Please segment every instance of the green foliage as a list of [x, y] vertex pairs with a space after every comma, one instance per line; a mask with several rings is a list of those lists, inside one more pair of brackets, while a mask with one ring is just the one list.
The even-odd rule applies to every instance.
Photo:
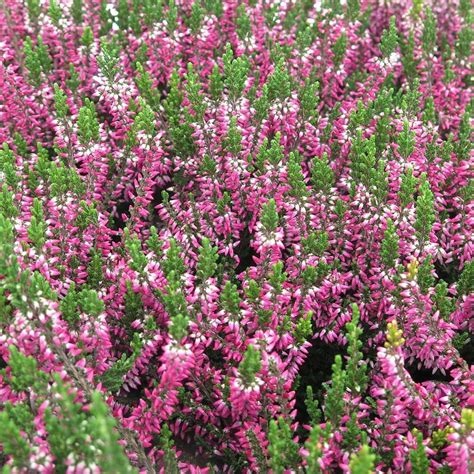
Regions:
[[317, 112], [317, 108], [319, 104], [319, 82], [311, 80], [310, 78], [306, 78], [304, 84], [300, 89], [298, 97], [300, 102], [301, 112], [304, 117], [314, 117]]
[[342, 369], [342, 357], [338, 354], [335, 358], [334, 364], [332, 366], [332, 371], [331, 384], [324, 383], [323, 385], [326, 390], [326, 395], [324, 409], [326, 420], [330, 422], [332, 426], [339, 426], [340, 420], [344, 413], [344, 401], [343, 396], [346, 389], [347, 379], [347, 375], [346, 371]]
[[260, 352], [251, 345], [248, 345], [242, 360], [239, 365], [238, 370], [243, 383], [247, 387], [251, 386], [255, 382], [256, 374], [260, 371], [261, 367], [261, 357]]
[[313, 336], [312, 322], [312, 318], [313, 314], [310, 310], [305, 317], [300, 317], [297, 322], [295, 328], [294, 335], [295, 339], [298, 344], [302, 344], [307, 341], [309, 337]]
[[312, 163], [311, 176], [311, 180], [313, 185], [316, 192], [320, 192], [328, 194], [334, 184], [335, 179], [334, 172], [330, 166], [328, 161], [328, 157], [325, 152], [321, 157], [314, 157]]
[[69, 192], [76, 194], [77, 196], [81, 196], [84, 191], [84, 184], [82, 180], [75, 169], [64, 166], [62, 162], [58, 164], [51, 164], [49, 171], [50, 193], [51, 197], [57, 197], [62, 196]]
[[431, 444], [434, 449], [438, 450], [444, 447], [447, 441], [447, 436], [452, 428], [448, 426], [447, 428], [433, 431], [432, 435]]
[[464, 267], [460, 277], [457, 283], [457, 289], [459, 295], [466, 295], [470, 294], [474, 292], [474, 260], [470, 260], [472, 261], [467, 262]]
[[37, 250], [41, 250], [46, 240], [46, 235], [47, 225], [44, 217], [42, 204], [39, 198], [34, 198], [31, 212], [31, 216], [30, 225], [28, 229], [28, 236], [30, 240], [36, 248]]
[[374, 464], [376, 457], [373, 453], [372, 455], [370, 448], [366, 445], [363, 445], [358, 453], [352, 453], [349, 465], [351, 474], [372, 474], [374, 471]]
[[271, 273], [269, 277], [269, 282], [274, 291], [275, 294], [281, 294], [282, 290], [282, 286], [284, 282], [285, 282], [287, 278], [287, 274], [283, 271], [284, 267], [284, 263], [280, 260], [273, 265]]
[[59, 21], [61, 20], [62, 16], [62, 12], [61, 8], [56, 0], [50, 0], [49, 8], [48, 10], [48, 14], [52, 21], [52, 22], [55, 26], [59, 26]]
[[26, 37], [24, 42], [23, 51], [25, 59], [24, 64], [29, 73], [30, 83], [38, 88], [41, 83], [41, 74], [42, 68], [40, 60], [37, 49], [33, 44], [31, 37]]
[[413, 175], [413, 169], [409, 166], [406, 171], [402, 176], [399, 194], [400, 201], [400, 205], [401, 209], [405, 209], [409, 204], [413, 202], [413, 197], [416, 189], [417, 179]]
[[270, 420], [268, 437], [269, 441], [268, 451], [269, 459], [269, 464], [273, 473], [280, 474], [297, 468], [300, 462], [299, 447], [297, 443], [293, 441], [291, 428], [281, 416], [278, 421]]
[[38, 21], [39, 16], [41, 12], [41, 4], [40, 0], [26, 0], [26, 4], [28, 11], [28, 15], [30, 19], [33, 23], [37, 23]]
[[423, 174], [421, 178], [421, 182], [419, 190], [419, 195], [416, 202], [416, 219], [414, 225], [421, 248], [423, 248], [425, 242], [429, 241], [430, 232], [435, 221], [434, 196], [430, 188], [430, 186], [425, 174]]
[[197, 266], [196, 275], [199, 281], [204, 282], [213, 277], [217, 269], [218, 253], [218, 249], [212, 246], [208, 238], [202, 238], [202, 245], [199, 252], [199, 256]]
[[81, 40], [82, 45], [86, 47], [88, 49], [91, 47], [94, 42], [94, 37], [92, 29], [88, 26], [86, 26], [83, 31], [82, 35]]
[[223, 1], [221, 0], [204, 0], [204, 4], [206, 9], [211, 15], [215, 15], [218, 19], [222, 16], [223, 12]]
[[103, 472], [115, 472], [118, 474], [136, 473], [135, 469], [131, 467], [129, 460], [124, 452], [123, 448], [118, 442], [120, 437], [116, 430], [116, 421], [108, 412], [108, 408], [99, 392], [93, 392], [90, 408], [91, 419], [89, 421], [89, 426], [90, 434], [95, 441], [95, 445], [98, 449], [96, 456], [97, 463]]
[[430, 464], [423, 443], [423, 434], [415, 430], [414, 434], [416, 438], [417, 442], [417, 448], [410, 450], [410, 458], [412, 470], [411, 472], [414, 474], [425, 474], [429, 471]]
[[258, 125], [261, 126], [261, 121], [267, 117], [270, 104], [268, 85], [264, 84], [261, 91], [261, 95], [254, 101], [255, 113], [255, 119]]
[[242, 2], [237, 9], [237, 16], [236, 20], [237, 32], [240, 40], [244, 40], [250, 35], [252, 30], [251, 27], [251, 22], [249, 17], [246, 12], [246, 5]]
[[18, 469], [24, 468], [28, 463], [31, 451], [30, 442], [21, 434], [24, 430], [23, 428], [7, 410], [0, 411], [0, 425], [2, 428], [0, 431], [0, 445], [5, 456], [13, 456], [13, 466]]
[[74, 282], [71, 283], [66, 294], [62, 299], [59, 306], [63, 319], [67, 321], [70, 325], [74, 325], [79, 319], [78, 302], [78, 294], [76, 290], [76, 286]]
[[[414, 79], [412, 83], [405, 93], [402, 98], [401, 107], [404, 112], [409, 115], [415, 116], [418, 114], [421, 107], [420, 104], [420, 98], [422, 97], [422, 93], [420, 91], [420, 83], [418, 79]], [[406, 140], [410, 140], [407, 137]], [[410, 132], [405, 132], [408, 134]], [[404, 126], [405, 129], [405, 123]]]
[[391, 123], [390, 112], [389, 108], [385, 108], [381, 117], [377, 120], [375, 133], [376, 149], [378, 156], [382, 156], [383, 153], [387, 148], [391, 140], [392, 127]]
[[399, 39], [398, 37], [398, 33], [395, 16], [391, 16], [389, 24], [389, 28], [384, 31], [381, 38], [380, 48], [383, 56], [387, 58], [396, 51], [398, 44]]
[[312, 254], [316, 256], [321, 257], [327, 249], [329, 245], [329, 238], [327, 232], [323, 231], [317, 231], [309, 234], [307, 238], [302, 239], [302, 243], [303, 249], [306, 254]]
[[52, 453], [56, 460], [56, 467], [59, 472], [65, 472], [67, 468], [66, 460], [72, 455], [77, 462], [81, 461], [88, 467], [94, 464], [100, 468], [102, 472], [116, 472], [120, 474], [125, 474], [136, 472], [130, 465], [129, 461], [118, 442], [119, 436], [115, 429], [116, 423], [113, 417], [109, 414], [107, 406], [98, 392], [92, 392], [89, 412], [84, 411], [82, 405], [75, 401], [76, 393], [63, 383], [59, 377], [55, 377], [55, 383], [53, 387], [55, 394], [55, 411], [50, 407], [46, 408], [45, 419], [48, 438]]
[[277, 211], [275, 199], [270, 199], [262, 206], [262, 210], [260, 219], [264, 229], [268, 232], [273, 232], [277, 229], [279, 222], [279, 215]]
[[73, 64], [69, 64], [69, 75], [70, 77], [66, 80], [66, 84], [73, 94], [76, 94], [80, 83], [79, 75], [75, 68]]
[[128, 29], [129, 25], [129, 19], [130, 13], [129, 4], [127, 0], [118, 0], [117, 7], [117, 21], [118, 25], [122, 31], [126, 31]]
[[[221, 293], [220, 298], [220, 302], [224, 310], [234, 316], [239, 314], [241, 301], [238, 290], [237, 285], [233, 284], [229, 281], [227, 281]], [[259, 295], [260, 291], [258, 286], [252, 286], [252, 290], [257, 290]], [[258, 298], [258, 296], [255, 297]]]
[[242, 56], [234, 59], [234, 55], [230, 43], [226, 43], [226, 50], [222, 58], [224, 66], [224, 83], [228, 90], [230, 99], [233, 101], [237, 100], [241, 95], [244, 89], [250, 67], [249, 61], [246, 57]]
[[237, 118], [233, 115], [230, 120], [229, 128], [227, 134], [227, 136], [224, 143], [226, 150], [235, 156], [241, 151], [242, 147], [242, 135], [237, 125]]
[[0, 274], [4, 276], [2, 283], [2, 289], [7, 289], [15, 295], [14, 288], [9, 287], [13, 281], [16, 283], [20, 270], [14, 251], [14, 241], [15, 237], [12, 222], [3, 215], [3, 213], [0, 213]]
[[411, 12], [411, 16], [416, 20], [417, 20], [421, 13], [423, 9], [423, 0], [413, 0], [413, 4], [410, 14]]
[[46, 278], [37, 270], [29, 273], [30, 282], [29, 280], [29, 286], [27, 289], [29, 296], [33, 299], [39, 296], [46, 298], [52, 301], [56, 300], [57, 296], [56, 292], [52, 289], [50, 284]]
[[347, 46], [348, 42], [346, 33], [342, 33], [338, 38], [334, 44], [332, 48], [333, 56], [334, 54], [333, 60], [336, 67], [340, 65], [343, 60], [347, 50]]
[[459, 12], [461, 16], [467, 23], [471, 23], [473, 21], [472, 12], [472, 2], [469, 0], [460, 0], [459, 3]]
[[396, 262], [399, 257], [399, 239], [397, 234], [395, 225], [391, 219], [387, 219], [387, 225], [381, 245], [381, 251], [380, 251], [382, 263], [384, 264], [386, 268], [394, 268]]
[[163, 243], [160, 239], [157, 230], [155, 226], [151, 226], [150, 229], [150, 234], [147, 241], [148, 248], [155, 253], [156, 256], [161, 256], [163, 252], [162, 249]]
[[364, 392], [367, 386], [368, 381], [366, 364], [363, 361], [363, 355], [361, 351], [363, 344], [360, 338], [363, 332], [359, 325], [360, 319], [360, 312], [358, 307], [356, 304], [352, 304], [352, 320], [346, 324], [346, 335], [348, 342], [348, 346], [347, 350], [348, 356], [346, 367], [346, 383], [351, 392], [360, 394]]
[[192, 4], [191, 10], [191, 14], [189, 18], [189, 25], [192, 33], [195, 35], [200, 31], [203, 17], [204, 15], [204, 9], [201, 5], [201, 2], [198, 0]]
[[80, 201], [80, 211], [77, 216], [76, 223], [79, 229], [84, 230], [90, 225], [98, 225], [99, 221], [99, 216], [96, 207], [95, 203], [88, 204], [84, 201]]
[[306, 388], [306, 393], [305, 404], [310, 421], [312, 426], [314, 426], [320, 423], [322, 415], [318, 400], [314, 398], [313, 389], [309, 384]]
[[41, 37], [38, 37], [37, 42], [36, 51], [36, 55], [39, 62], [41, 66], [42, 71], [44, 72], [45, 76], [47, 76], [51, 70], [53, 64], [47, 47], [44, 43]]
[[100, 298], [97, 291], [89, 289], [83, 289], [78, 293], [79, 303], [82, 309], [85, 313], [95, 317], [104, 312], [105, 308], [105, 304]]
[[268, 140], [266, 137], [263, 141], [256, 158], [256, 165], [259, 170], [264, 171], [266, 162], [276, 166], [284, 159], [283, 147], [280, 143], [281, 138], [281, 134], [278, 132], [272, 140], [271, 139], [270, 147], [268, 147]]
[[376, 202], [380, 205], [385, 201], [388, 193], [388, 173], [386, 170], [386, 163], [384, 159], [379, 159], [375, 170], [373, 170], [371, 178], [371, 190]]
[[144, 17], [144, 21], [147, 26], [150, 27], [154, 24], [162, 20], [163, 14], [163, 0], [145, 0], [142, 4], [143, 11]]
[[415, 133], [410, 130], [410, 126], [409, 123], [406, 119], [404, 122], [403, 131], [398, 135], [397, 139], [397, 143], [399, 147], [398, 150], [403, 158], [407, 158], [413, 153], [415, 145]]
[[82, 22], [83, 13], [82, 8], [83, 7], [82, 0], [72, 0], [71, 9], [71, 15], [73, 19], [76, 24], [81, 24]]
[[209, 92], [213, 100], [218, 100], [221, 98], [224, 88], [224, 84], [222, 76], [220, 73], [218, 64], [213, 66], [212, 72], [210, 76], [209, 85]]
[[426, 294], [429, 289], [433, 286], [435, 281], [434, 277], [432, 273], [434, 269], [431, 256], [429, 256], [424, 259], [422, 263], [418, 268], [417, 279], [420, 289], [423, 294]]
[[289, 194], [300, 199], [309, 196], [309, 192], [306, 185], [300, 162], [301, 158], [296, 153], [292, 152], [289, 154], [288, 169], [288, 183], [291, 187]]
[[361, 439], [366, 440], [366, 435], [359, 426], [358, 415], [356, 411], [351, 411], [349, 419], [347, 422], [347, 429], [343, 433], [343, 446], [347, 449], [353, 450], [359, 446]]
[[58, 117], [64, 120], [69, 113], [69, 107], [67, 103], [67, 96], [63, 90], [56, 84], [54, 84], [54, 90], [55, 94], [54, 95], [55, 109]]
[[459, 126], [458, 139], [455, 145], [455, 149], [458, 160], [469, 160], [470, 154], [473, 146], [472, 133], [472, 129], [470, 121], [471, 119], [471, 112], [468, 108], [463, 115], [460, 122]]
[[449, 317], [455, 309], [455, 303], [448, 295], [448, 286], [446, 282], [442, 280], [436, 285], [434, 294], [433, 299], [439, 312], [441, 316], [444, 320], [449, 321]]
[[14, 143], [16, 148], [17, 154], [18, 154], [23, 157], [27, 157], [29, 153], [28, 144], [24, 137], [18, 132], [14, 132]]
[[196, 118], [198, 122], [202, 121], [206, 110], [206, 106], [204, 102], [204, 96], [200, 94], [201, 88], [199, 77], [194, 71], [191, 63], [188, 63], [188, 72], [186, 76], [186, 84], [185, 88], [187, 93], [188, 100], [190, 101], [191, 106], [195, 113]]
[[360, 0], [347, 0], [346, 7], [346, 18], [351, 21], [355, 21], [358, 17], [360, 13]]
[[[195, 146], [192, 135], [194, 131], [191, 125], [192, 119], [187, 109], [183, 112], [182, 101], [183, 103], [183, 94], [180, 89], [180, 79], [177, 72], [173, 71], [169, 80], [169, 92], [163, 104], [163, 105], [169, 125], [170, 134], [176, 154], [179, 156], [189, 156], [194, 152]], [[183, 113], [185, 120], [182, 120]]]
[[423, 120], [425, 123], [429, 123], [433, 124], [437, 123], [437, 116], [433, 98], [432, 97], [428, 97], [425, 102], [425, 109], [423, 113]]
[[268, 86], [268, 92], [270, 101], [274, 101], [276, 99], [283, 100], [290, 96], [291, 90], [291, 77], [288, 68], [283, 58], [280, 58], [275, 67], [273, 72], [269, 77], [267, 82]]
[[140, 105], [140, 110], [135, 117], [134, 122], [132, 128], [135, 134], [139, 131], [143, 131], [150, 138], [155, 136], [155, 114], [151, 107], [142, 99], [138, 101]]
[[176, 70], [174, 70], [171, 75], [169, 81], [169, 85], [170, 89], [168, 94], [163, 104], [166, 114], [167, 112], [168, 120], [173, 121], [178, 120], [181, 106], [183, 99], [183, 95], [179, 88], [180, 81], [179, 76]]
[[164, 453], [163, 461], [164, 465], [164, 472], [171, 474], [179, 474], [180, 472], [176, 456], [176, 452], [174, 448], [174, 442], [172, 438], [172, 434], [168, 426], [164, 424], [161, 429], [160, 436], [160, 444], [162, 449]]
[[17, 174], [16, 158], [13, 152], [10, 148], [7, 143], [3, 143], [2, 149], [0, 149], [0, 172], [3, 172], [4, 176], [0, 179], [3, 181], [15, 191], [20, 181], [20, 178]]
[[118, 72], [118, 68], [119, 58], [120, 51], [117, 46], [104, 40], [101, 43], [101, 52], [97, 58], [97, 62], [101, 71], [104, 75], [110, 84], [114, 84], [113, 83]]
[[[189, 322], [189, 318], [185, 312], [180, 313], [176, 311], [170, 311], [170, 304], [171, 298], [175, 298], [174, 304], [177, 308], [178, 304], [183, 310], [183, 302], [185, 305], [185, 300], [182, 294], [183, 293], [179, 293], [180, 299], [175, 297], [179, 294], [173, 287], [173, 291], [168, 292], [168, 298], [165, 302], [165, 306], [170, 316], [169, 335], [175, 340], [179, 342], [187, 335], [188, 331]], [[173, 286], [173, 283], [167, 287], [169, 288]]]
[[127, 279], [126, 284], [127, 289], [124, 298], [124, 321], [126, 325], [126, 329], [129, 330], [130, 328], [130, 323], [137, 319], [142, 318], [144, 309], [141, 293], [138, 293], [133, 290], [132, 283]]
[[135, 333], [130, 344], [133, 353], [129, 356], [122, 354], [121, 358], [116, 361], [101, 377], [101, 381], [108, 390], [113, 393], [117, 392], [122, 387], [124, 376], [131, 370], [136, 359], [139, 357], [143, 344], [138, 333]]
[[48, 152], [45, 148], [42, 147], [40, 143], [38, 143], [36, 154], [38, 155], [38, 159], [36, 163], [35, 170], [38, 175], [45, 181], [48, 181], [49, 175], [50, 175], [51, 165]]
[[464, 348], [464, 346], [471, 342], [471, 336], [469, 332], [465, 331], [455, 335], [452, 340], [452, 344], [454, 348], [460, 351]]
[[359, 132], [353, 144], [351, 153], [352, 157], [351, 169], [353, 178], [356, 183], [361, 183], [370, 191], [377, 191], [377, 186], [379, 179], [377, 166], [376, 151], [375, 135], [373, 135], [367, 139], [362, 138], [362, 132]]
[[415, 56], [415, 44], [414, 33], [410, 32], [406, 41], [407, 42], [401, 42], [402, 58], [402, 62], [405, 74], [410, 82], [417, 77], [417, 69], [418, 61]]
[[429, 6], [425, 10], [425, 15], [423, 27], [422, 38], [423, 51], [428, 55], [432, 53], [436, 45], [437, 37], [437, 22], [432, 10]]
[[303, 280], [306, 286], [311, 286], [316, 285], [320, 282], [328, 275], [332, 268], [331, 266], [323, 261], [319, 261], [317, 266], [308, 266], [303, 270], [302, 275]]
[[168, 280], [172, 280], [176, 278], [180, 278], [185, 272], [185, 267], [182, 259], [180, 255], [181, 253], [181, 249], [178, 245], [174, 239], [169, 239], [169, 247], [166, 253], [166, 258], [160, 262], [163, 270]]
[[174, 36], [175, 31], [177, 30], [178, 24], [178, 8], [176, 4], [175, 0], [170, 0], [168, 10], [166, 14], [166, 22], [168, 33], [172, 36]]
[[103, 269], [104, 263], [101, 252], [100, 250], [92, 249], [91, 252], [91, 258], [87, 266], [87, 271], [88, 275], [87, 280], [87, 286], [92, 289], [95, 289], [99, 290], [104, 279]]
[[307, 465], [307, 472], [313, 474], [321, 474], [323, 471], [320, 466], [319, 461], [323, 453], [323, 445], [330, 439], [332, 428], [331, 423], [327, 422], [324, 430], [317, 424], [313, 424], [309, 437], [305, 444], [305, 446], [309, 453], [306, 459]]
[[[14, 392], [24, 392], [33, 389], [39, 391], [44, 389], [47, 379], [47, 377], [45, 373], [38, 370], [37, 362], [33, 356], [26, 356], [14, 346], [10, 346], [8, 364], [10, 371], [6, 379]], [[6, 376], [6, 371], [2, 370], [2, 375]]]
[[95, 107], [94, 103], [88, 99], [85, 100], [85, 105], [79, 109], [79, 112], [77, 120], [78, 130], [78, 137], [80, 142], [83, 146], [87, 146], [91, 144], [94, 140], [95, 142], [99, 141], [99, 124]]
[[7, 185], [3, 184], [0, 194], [0, 213], [7, 218], [12, 218], [18, 216], [19, 211], [15, 204], [16, 201], [13, 192], [9, 190]]
[[146, 266], [148, 262], [146, 255], [142, 251], [141, 241], [135, 234], [132, 238], [126, 228], [125, 237], [125, 246], [131, 258], [130, 267], [134, 270], [141, 274], [143, 274]]

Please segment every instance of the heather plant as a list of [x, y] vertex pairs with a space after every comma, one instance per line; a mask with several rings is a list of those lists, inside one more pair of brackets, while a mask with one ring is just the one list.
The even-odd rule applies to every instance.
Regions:
[[472, 77], [473, 11], [471, 1], [400, 1], [120, 0], [102, 1], [3, 0], [0, 6], [0, 465], [4, 473], [333, 473], [468, 473], [474, 471], [474, 355], [472, 347], [474, 324]]

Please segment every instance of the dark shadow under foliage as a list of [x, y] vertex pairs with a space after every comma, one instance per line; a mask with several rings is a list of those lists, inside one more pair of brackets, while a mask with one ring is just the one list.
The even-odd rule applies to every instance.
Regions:
[[346, 351], [345, 347], [327, 343], [316, 338], [309, 349], [307, 358], [300, 368], [297, 380], [296, 398], [297, 420], [302, 424], [306, 424], [310, 421], [305, 402], [307, 386], [311, 386], [314, 392], [314, 396], [318, 401], [321, 407], [323, 403], [324, 392], [323, 383], [330, 381], [332, 374], [332, 368], [336, 355], [344, 355]]

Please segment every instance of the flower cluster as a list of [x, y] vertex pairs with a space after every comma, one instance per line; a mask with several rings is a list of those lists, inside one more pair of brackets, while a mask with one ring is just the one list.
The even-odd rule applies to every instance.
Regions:
[[471, 116], [474, 108], [471, 69], [474, 14], [471, 1], [277, 0], [3, 0], [0, 6], [0, 467], [10, 473], [295, 473], [466, 473], [474, 471], [474, 371], [472, 345], [474, 326], [474, 185]]

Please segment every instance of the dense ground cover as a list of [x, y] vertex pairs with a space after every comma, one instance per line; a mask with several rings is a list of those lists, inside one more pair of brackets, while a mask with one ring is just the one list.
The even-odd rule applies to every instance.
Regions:
[[322, 472], [467, 473], [474, 470], [474, 385], [472, 337], [474, 326], [473, 155], [471, 149], [473, 11], [470, 1], [341, 1], [94, 0], [2, 0], [0, 7], [0, 413], [0, 464], [5, 472], [31, 473], [226, 472], [318, 473]]

